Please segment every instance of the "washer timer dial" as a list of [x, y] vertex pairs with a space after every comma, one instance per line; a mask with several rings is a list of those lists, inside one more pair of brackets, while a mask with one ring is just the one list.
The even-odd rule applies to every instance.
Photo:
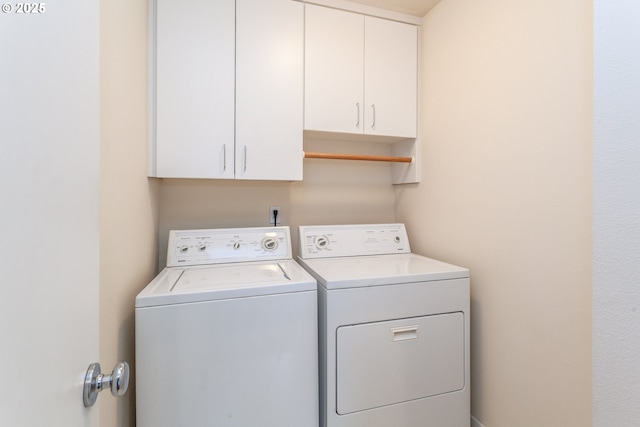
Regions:
[[322, 235], [315, 238], [314, 243], [317, 249], [318, 249], [322, 250], [327, 248], [329, 244], [329, 239], [326, 235]]
[[276, 238], [272, 237], [265, 237], [262, 242], [262, 246], [265, 250], [270, 251], [275, 251], [278, 247], [278, 241]]

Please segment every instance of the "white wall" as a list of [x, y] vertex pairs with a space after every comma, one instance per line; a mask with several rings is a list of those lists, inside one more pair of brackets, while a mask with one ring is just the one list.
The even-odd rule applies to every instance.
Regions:
[[[154, 277], [157, 261], [157, 216], [156, 211], [157, 185], [146, 178], [147, 60], [146, 40], [147, 16], [147, 0], [110, 0], [100, 2], [101, 39], [101, 168], [100, 215], [101, 219], [100, 270], [100, 360], [103, 371], [109, 373], [115, 364], [122, 360], [130, 363], [135, 374], [134, 329], [134, 301], [136, 294]], [[106, 392], [99, 398], [101, 427], [126, 427], [135, 425], [135, 381], [132, 376], [131, 388], [123, 398], [115, 399]]]
[[593, 355], [594, 397], [593, 425], [599, 427], [630, 427], [638, 425], [640, 418], [640, 289], [638, 285], [640, 274], [640, 52], [640, 4], [633, 0], [595, 0], [594, 5], [595, 74], [594, 95], [594, 234]]
[[443, 0], [426, 16], [423, 28], [422, 90], [422, 184], [397, 188], [397, 221], [407, 223], [413, 250], [470, 268], [472, 296], [471, 338], [472, 376], [472, 414], [487, 427], [540, 426], [584, 427], [591, 424], [591, 262], [592, 50], [591, 3], [582, 1]]

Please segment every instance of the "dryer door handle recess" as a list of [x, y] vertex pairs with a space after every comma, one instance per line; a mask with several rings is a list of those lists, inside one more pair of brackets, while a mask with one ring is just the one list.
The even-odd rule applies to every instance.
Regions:
[[408, 326], [395, 328], [390, 328], [391, 336], [391, 341], [395, 342], [416, 339], [418, 338], [418, 333], [419, 325], [412, 325]]

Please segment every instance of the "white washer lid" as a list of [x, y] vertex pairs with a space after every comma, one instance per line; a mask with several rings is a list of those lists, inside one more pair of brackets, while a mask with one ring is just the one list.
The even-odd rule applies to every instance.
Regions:
[[186, 268], [172, 267], [165, 268], [136, 298], [136, 308], [208, 301], [239, 298], [307, 291], [315, 291], [317, 286], [316, 281], [301, 267], [292, 260], [282, 260], [275, 262], [255, 262], [234, 264], [212, 265]]
[[306, 259], [299, 258], [298, 261], [317, 279], [319, 284], [328, 289], [338, 289], [431, 281], [464, 278], [470, 277], [468, 269], [415, 254], [380, 255], [349, 257]]

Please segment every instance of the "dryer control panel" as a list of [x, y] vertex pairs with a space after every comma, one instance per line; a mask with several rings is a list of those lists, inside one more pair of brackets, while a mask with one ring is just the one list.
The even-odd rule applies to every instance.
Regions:
[[309, 226], [300, 226], [300, 255], [302, 259], [337, 257], [375, 255], [381, 255], [411, 253], [405, 224], [358, 224], [356, 225]]
[[278, 260], [292, 259], [289, 227], [283, 226], [281, 227], [269, 227], [230, 229], [184, 230], [172, 230], [169, 235], [167, 259], [167, 267], [187, 266], [239, 262]]

